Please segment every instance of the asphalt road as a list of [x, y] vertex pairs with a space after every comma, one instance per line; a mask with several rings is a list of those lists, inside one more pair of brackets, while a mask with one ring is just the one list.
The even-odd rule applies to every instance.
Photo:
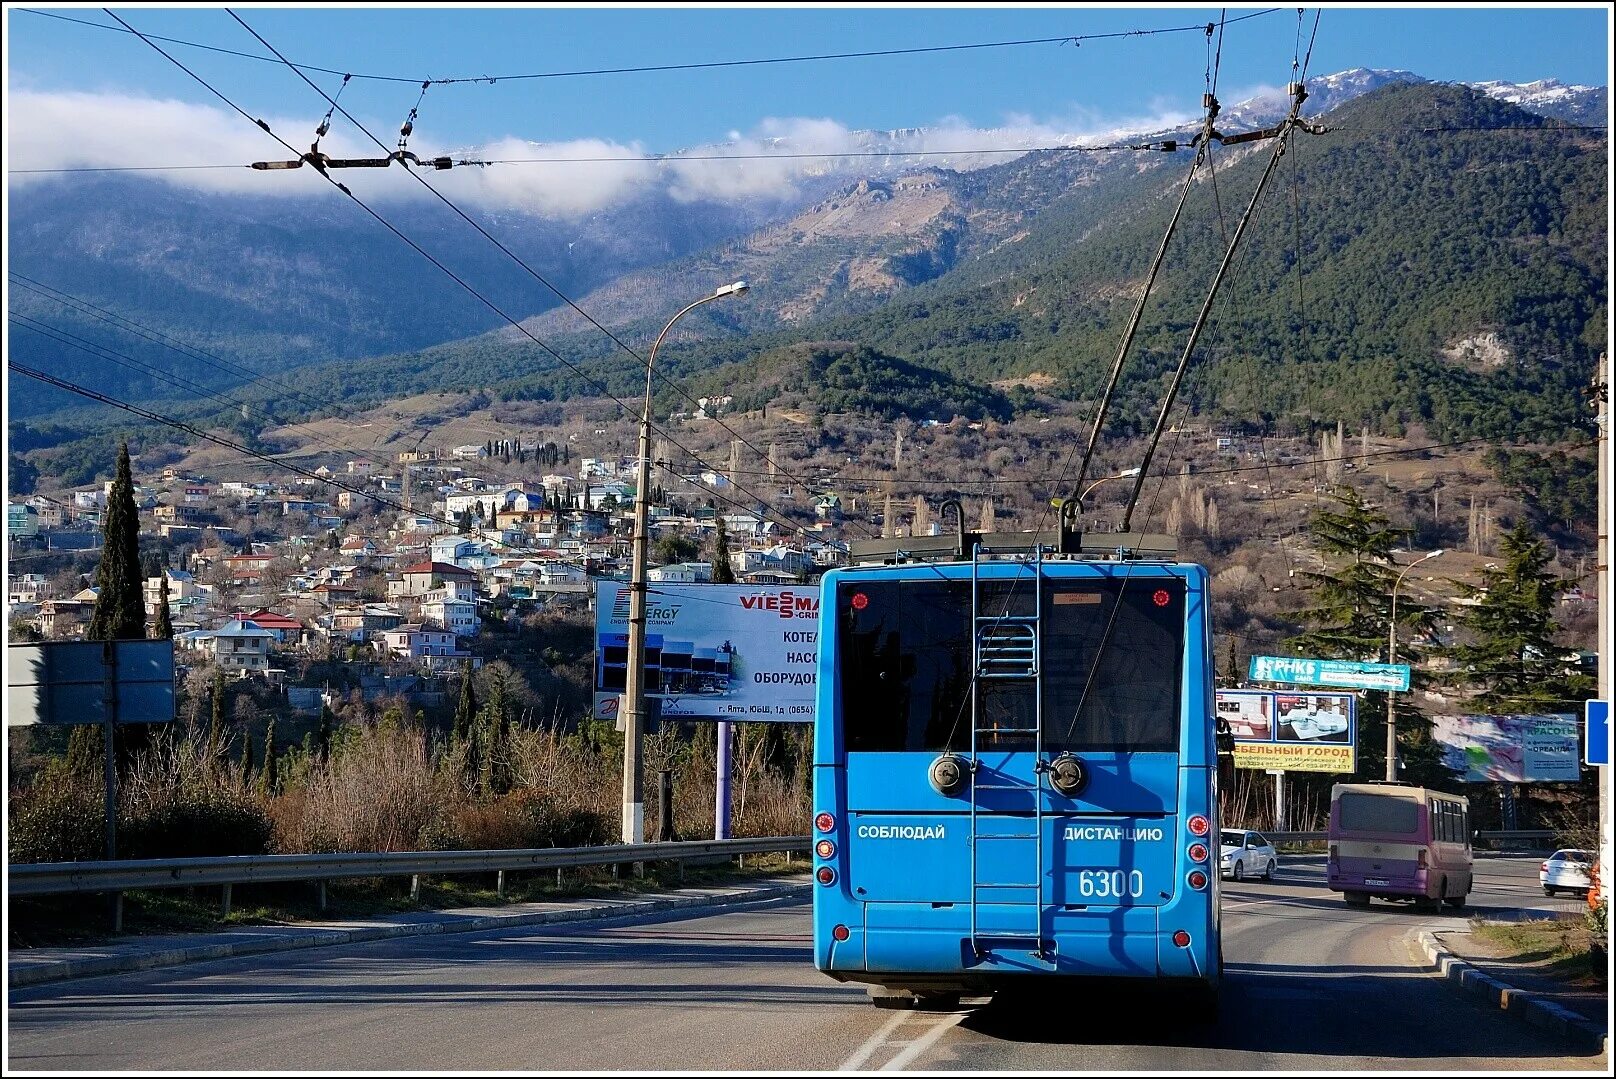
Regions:
[[399, 940], [237, 959], [20, 989], [9, 994], [8, 1068], [35, 1070], [493, 1070], [832, 1070], [836, 1069], [999, 1070], [1603, 1070], [1603, 1058], [1577, 1055], [1514, 1019], [1486, 1010], [1414, 967], [1405, 937], [1419, 925], [1458, 925], [1474, 910], [1572, 906], [1572, 900], [1546, 900], [1536, 885], [1537, 858], [1483, 859], [1470, 913], [1455, 918], [1377, 902], [1367, 911], [1349, 910], [1324, 886], [1318, 861], [1287, 862], [1274, 884], [1225, 884], [1225, 953], [1229, 974], [1220, 1022], [1198, 1021], [1181, 999], [1154, 991], [1088, 990], [1049, 997], [997, 999], [953, 1012], [885, 1012], [867, 1005], [861, 988], [833, 983], [811, 969], [808, 903], [794, 900], [710, 914]]

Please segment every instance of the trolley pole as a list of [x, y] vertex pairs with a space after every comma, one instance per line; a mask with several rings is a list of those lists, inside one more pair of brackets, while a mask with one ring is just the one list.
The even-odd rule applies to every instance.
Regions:
[[[1601, 353], [1592, 391], [1596, 410], [1597, 501], [1598, 505], [1596, 568], [1598, 614], [1596, 651], [1598, 699], [1608, 702], [1612, 699], [1611, 664], [1616, 655], [1612, 640], [1610, 542], [1612, 519], [1612, 444], [1609, 428], [1609, 353]], [[1598, 766], [1598, 856], [1600, 893], [1608, 907], [1610, 903], [1611, 864], [1613, 855], [1612, 837], [1611, 766]]]

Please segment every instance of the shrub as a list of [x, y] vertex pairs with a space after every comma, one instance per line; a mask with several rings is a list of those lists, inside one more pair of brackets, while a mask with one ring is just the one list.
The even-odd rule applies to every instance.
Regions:
[[98, 860], [104, 856], [104, 798], [102, 784], [59, 769], [51, 769], [30, 785], [9, 792], [8, 856], [11, 863], [25, 863]]

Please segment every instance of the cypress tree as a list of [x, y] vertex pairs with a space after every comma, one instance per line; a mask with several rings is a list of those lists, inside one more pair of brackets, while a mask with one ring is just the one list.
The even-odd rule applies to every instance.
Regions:
[[322, 703], [316, 734], [316, 750], [319, 759], [323, 762], [329, 759], [335, 717], [328, 704]]
[[278, 764], [276, 740], [276, 720], [271, 716], [266, 727], [264, 750], [264, 761], [259, 776], [259, 792], [266, 796], [273, 795], [278, 790]]
[[481, 712], [482, 750], [479, 766], [479, 786], [484, 794], [502, 794], [510, 789], [509, 762], [508, 758], [509, 724], [505, 679], [500, 672], [494, 671], [490, 680], [488, 703]]
[[712, 582], [716, 584], [733, 584], [737, 581], [730, 561], [730, 553], [726, 527], [723, 516], [717, 518], [714, 552], [712, 560]]
[[242, 788], [250, 788], [254, 769], [254, 752], [250, 729], [243, 726], [243, 751], [241, 767]]
[[215, 667], [211, 690], [211, 703], [210, 720], [207, 739], [207, 755], [210, 760], [217, 760], [223, 751], [223, 737], [225, 684], [222, 669]]
[[98, 593], [91, 619], [85, 634], [85, 640], [136, 640], [146, 638], [145, 617], [138, 538], [139, 524], [133, 493], [132, 473], [126, 441], [120, 447], [115, 477], [108, 500], [103, 529], [103, 549], [95, 580]]
[[163, 569], [160, 573], [162, 583], [160, 604], [153, 634], [154, 639], [165, 639], [172, 640], [174, 633], [171, 618], [168, 578], [167, 571]]
[[102, 771], [103, 729], [100, 724], [81, 724], [71, 727], [66, 754], [66, 767], [71, 773], [84, 777], [99, 777]]
[[462, 744], [471, 736], [474, 719], [477, 713], [477, 706], [470, 661], [462, 661], [461, 670], [461, 690], [454, 717], [451, 735], [453, 743]]

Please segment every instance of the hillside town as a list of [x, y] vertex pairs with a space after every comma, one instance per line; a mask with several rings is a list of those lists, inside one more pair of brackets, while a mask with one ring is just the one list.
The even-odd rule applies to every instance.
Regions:
[[[166, 601], [180, 664], [214, 662], [232, 678], [261, 680], [318, 709], [318, 698], [298, 693], [287, 672], [312, 651], [372, 659], [431, 675], [482, 665], [478, 642], [488, 612], [590, 611], [596, 579], [628, 579], [633, 519], [632, 459], [580, 458], [574, 474], [545, 474], [538, 482], [489, 480], [478, 465], [499, 452], [492, 444], [400, 453], [387, 471], [373, 460], [355, 459], [314, 470], [342, 486], [309, 480], [278, 482], [196, 474], [172, 467], [135, 480], [143, 549], [162, 551], [143, 584], [148, 620], [154, 623]], [[818, 525], [787, 536], [779, 523], [754, 513], [724, 512], [731, 504], [649, 507], [651, 536], [659, 551], [691, 556], [649, 569], [651, 582], [708, 582], [714, 563], [694, 556], [723, 529], [736, 582], [756, 584], [799, 583], [846, 559], [847, 544], [838, 538], [839, 502], [830, 496], [818, 500]], [[59, 498], [38, 494], [8, 503], [8, 535], [15, 555], [100, 552], [102, 515], [112, 481]], [[96, 603], [91, 574], [24, 572], [22, 560], [8, 583], [8, 622], [20, 639], [69, 640], [81, 638]], [[681, 478], [700, 489], [721, 490], [730, 481], [711, 472]], [[226, 523], [251, 519], [252, 535]]]

